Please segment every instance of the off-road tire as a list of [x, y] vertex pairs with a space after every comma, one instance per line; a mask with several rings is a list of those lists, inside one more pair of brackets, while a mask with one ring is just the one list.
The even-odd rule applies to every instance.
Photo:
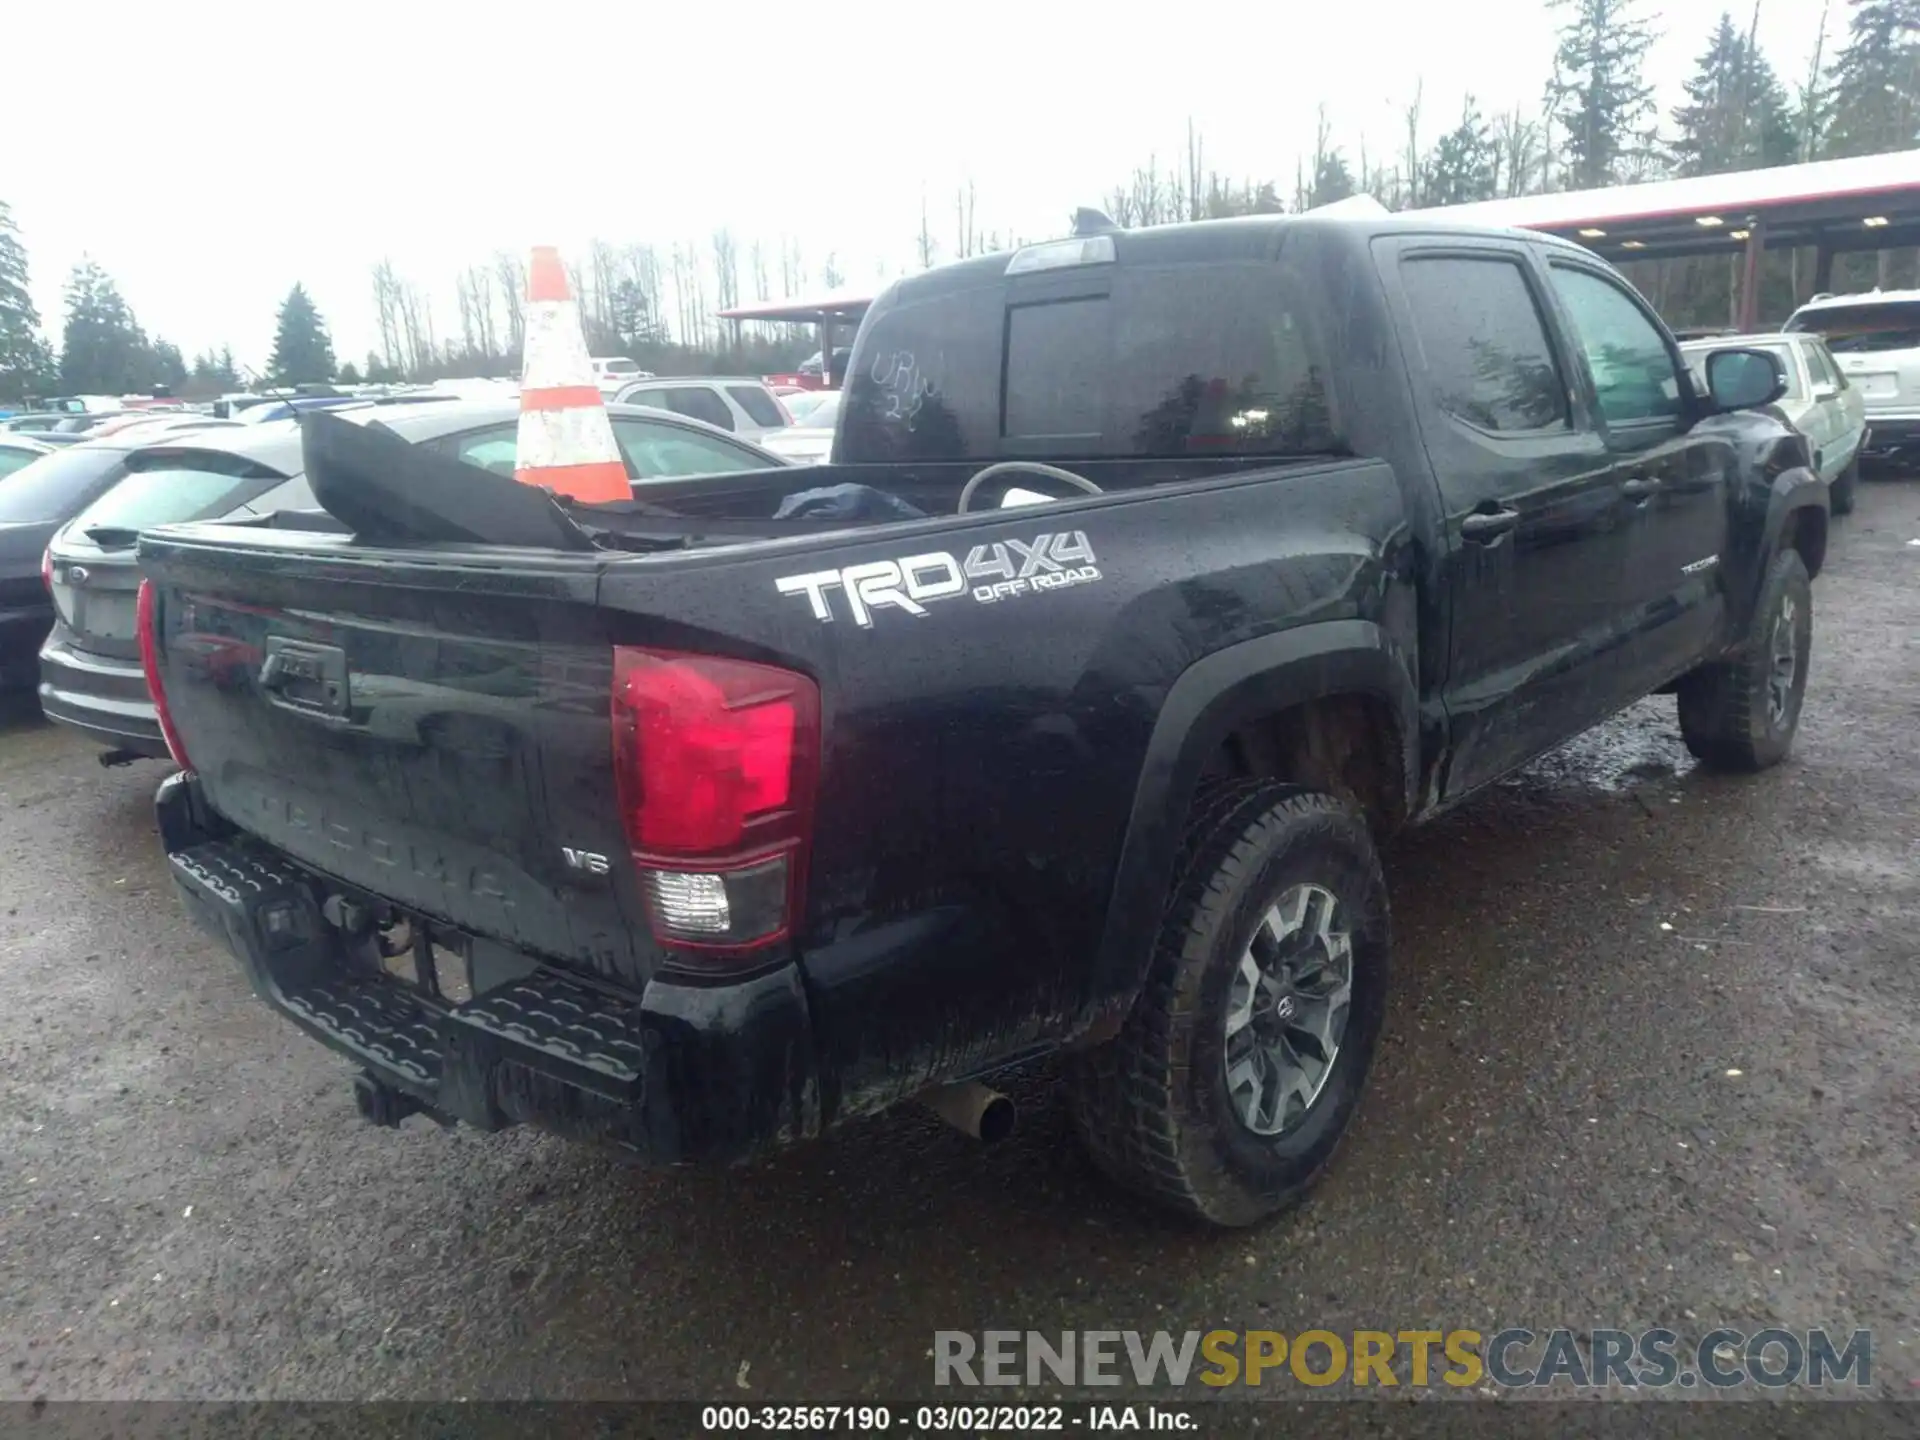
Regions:
[[1860, 473], [1860, 459], [1857, 453], [1843, 470], [1831, 483], [1829, 489], [1829, 506], [1831, 515], [1842, 516], [1850, 514], [1855, 510], [1856, 496]]
[[[1812, 610], [1810, 581], [1801, 555], [1790, 549], [1779, 554], [1771, 564], [1755, 608], [1747, 636], [1735, 657], [1702, 667], [1685, 677], [1678, 687], [1678, 711], [1684, 744], [1699, 761], [1714, 769], [1737, 772], [1758, 772], [1779, 763], [1790, 752], [1800, 716], [1810, 663]], [[1774, 661], [1773, 640], [1783, 604], [1794, 607], [1793, 635], [1799, 659], [1784, 716], [1774, 715], [1769, 703], [1769, 683]]]
[[[1271, 782], [1231, 782], [1204, 789], [1189, 813], [1167, 907], [1143, 989], [1116, 1039], [1076, 1056], [1070, 1083], [1075, 1120], [1095, 1164], [1117, 1182], [1182, 1213], [1217, 1226], [1249, 1226], [1296, 1203], [1322, 1174], [1357, 1110], [1385, 1011], [1390, 933], [1387, 890], [1367, 826], [1353, 809], [1330, 795]], [[1265, 1138], [1243, 1125], [1228, 1094], [1224, 1063], [1226, 1009], [1233, 975], [1260, 919], [1290, 885], [1318, 884], [1332, 893], [1352, 941], [1352, 997], [1345, 1033], [1324, 1087], [1294, 1130]]]

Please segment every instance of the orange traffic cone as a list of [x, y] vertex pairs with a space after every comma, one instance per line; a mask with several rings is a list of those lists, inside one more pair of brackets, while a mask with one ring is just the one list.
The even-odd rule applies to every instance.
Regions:
[[555, 247], [533, 248], [524, 315], [524, 356], [515, 473], [518, 481], [551, 489], [587, 503], [631, 500], [633, 491], [592, 367], [576, 301], [570, 292], [566, 273]]

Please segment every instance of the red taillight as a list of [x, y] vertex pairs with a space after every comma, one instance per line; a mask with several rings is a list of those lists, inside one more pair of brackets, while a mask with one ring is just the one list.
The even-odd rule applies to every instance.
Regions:
[[173, 760], [183, 769], [192, 768], [170, 714], [159, 669], [159, 642], [155, 594], [151, 581], [143, 579], [138, 588], [136, 606], [136, 622], [142, 666], [161, 732]]
[[792, 932], [802, 894], [819, 752], [819, 695], [813, 680], [792, 671], [750, 662], [633, 647], [615, 647], [612, 708], [614, 764], [621, 819], [640, 872], [657, 938], [666, 944], [706, 951], [740, 952], [775, 943]]
[[50, 546], [43, 553], [41, 569], [41, 576], [45, 587], [51, 596], [53, 588], [53, 569]]

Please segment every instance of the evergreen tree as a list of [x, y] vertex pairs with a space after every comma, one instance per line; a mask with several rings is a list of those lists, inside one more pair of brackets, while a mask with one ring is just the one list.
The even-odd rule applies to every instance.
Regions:
[[1553, 74], [1547, 89], [1548, 108], [1565, 132], [1567, 188], [1575, 189], [1600, 188], [1624, 180], [1631, 161], [1651, 146], [1652, 87], [1643, 76], [1644, 59], [1654, 39], [1650, 26], [1635, 13], [1636, 0], [1549, 0], [1553, 7], [1571, 14], [1561, 30]]
[[352, 361], [348, 361], [340, 366], [337, 378], [341, 384], [350, 385], [357, 385], [362, 383], [362, 378], [358, 369]]
[[1339, 149], [1329, 149], [1324, 153], [1316, 170], [1308, 197], [1308, 209], [1347, 199], [1357, 193], [1357, 187], [1344, 156]]
[[1425, 164], [1423, 203], [1435, 207], [1496, 198], [1500, 155], [1488, 122], [1482, 117], [1472, 97], [1467, 97], [1459, 126], [1438, 141]]
[[0, 402], [16, 403], [31, 395], [43, 395], [55, 385], [53, 358], [45, 341], [38, 333], [39, 317], [28, 288], [28, 262], [8, 206], [0, 201]]
[[94, 262], [85, 258], [72, 270], [65, 292], [66, 315], [59, 368], [60, 387], [72, 393], [119, 395], [146, 387], [152, 359], [146, 337], [111, 278]]
[[239, 380], [235, 370], [230, 348], [224, 346], [220, 352], [209, 350], [195, 356], [191, 367], [191, 379], [197, 384], [205, 388], [217, 388], [222, 391], [230, 391], [239, 388]]
[[333, 379], [336, 366], [330, 339], [325, 324], [301, 284], [295, 284], [280, 307], [274, 346], [269, 368], [271, 377], [278, 383], [291, 384], [328, 382]]
[[150, 357], [149, 384], [166, 387], [171, 391], [175, 391], [187, 381], [189, 373], [187, 365], [178, 347], [163, 339], [157, 339], [152, 346]]
[[1836, 157], [1908, 150], [1920, 142], [1920, 0], [1852, 0], [1847, 41], [1835, 64], [1832, 88], [1833, 115], [1827, 150]]
[[1672, 112], [1678, 133], [1671, 147], [1679, 175], [1696, 176], [1789, 163], [1796, 157], [1796, 135], [1785, 89], [1751, 39], [1737, 30], [1730, 14], [1723, 13], [1692, 78], [1684, 85], [1689, 102]]

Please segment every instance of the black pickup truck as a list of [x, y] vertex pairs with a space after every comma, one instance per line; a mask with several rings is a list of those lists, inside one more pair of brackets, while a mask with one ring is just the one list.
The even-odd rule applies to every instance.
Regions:
[[983, 1076], [1058, 1049], [1090, 1152], [1116, 1178], [1208, 1222], [1243, 1225], [1278, 1210], [1316, 1179], [1355, 1113], [1386, 1006], [1390, 923], [1379, 841], [1651, 693], [1675, 693], [1686, 744], [1707, 765], [1759, 771], [1787, 754], [1802, 702], [1828, 506], [1801, 439], [1764, 413], [1782, 380], [1764, 353], [1721, 352], [1698, 395], [1668, 331], [1613, 270], [1576, 246], [1522, 233], [1307, 215], [1120, 232], [1094, 223], [1068, 239], [942, 267], [892, 285], [859, 328], [832, 464], [641, 487], [633, 503], [582, 507], [322, 416], [307, 417], [308, 475], [327, 515], [176, 527], [143, 537], [141, 625], [150, 681], [181, 769], [159, 792], [159, 823], [181, 896], [284, 1017], [353, 1060], [366, 1116], [542, 1126], [659, 1162], [734, 1161], [918, 1096], [992, 1124]]

